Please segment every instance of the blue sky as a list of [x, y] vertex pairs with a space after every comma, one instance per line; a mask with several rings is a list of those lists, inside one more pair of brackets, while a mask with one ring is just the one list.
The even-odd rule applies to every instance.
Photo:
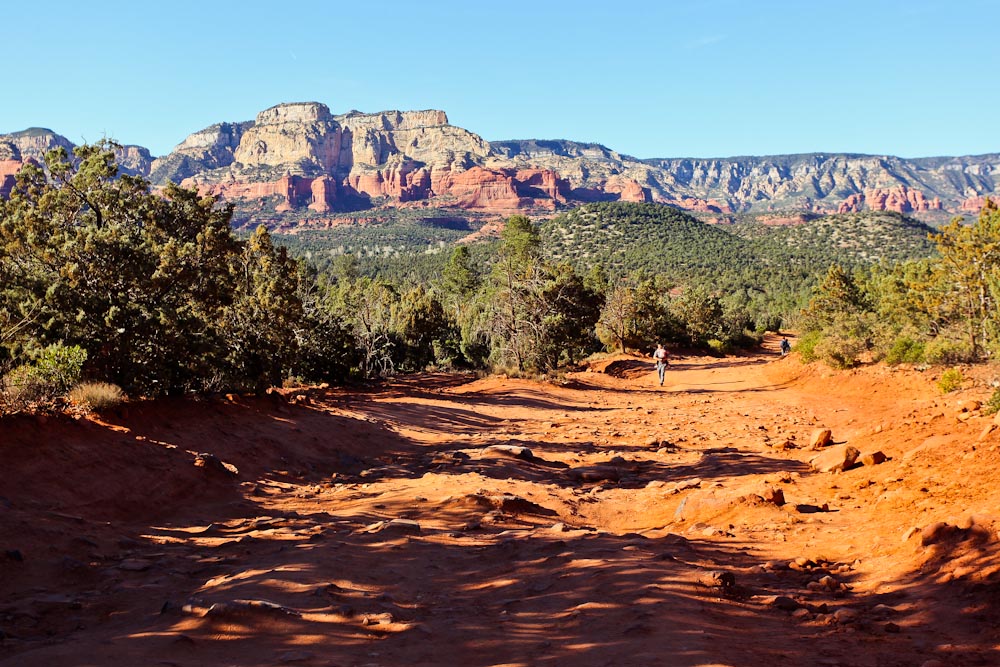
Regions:
[[189, 134], [215, 122], [251, 120], [258, 111], [281, 102], [318, 100], [335, 112], [438, 108], [447, 111], [451, 122], [491, 140], [531, 138], [597, 142], [636, 157], [706, 157], [812, 152], [859, 152], [912, 157], [1000, 152], [1000, 87], [995, 83], [1000, 56], [1000, 3], [995, 0], [847, 0], [843, 2], [723, 0], [639, 2], [454, 1], [294, 2], [78, 2], [37, 0], [4, 6], [6, 66], [0, 108], [0, 133], [45, 126], [79, 143], [107, 136], [164, 154]]

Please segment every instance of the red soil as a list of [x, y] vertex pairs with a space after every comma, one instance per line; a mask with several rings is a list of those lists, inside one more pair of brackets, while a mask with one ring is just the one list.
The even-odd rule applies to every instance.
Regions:
[[[843, 373], [766, 354], [723, 359], [675, 356], [665, 387], [658, 387], [650, 360], [624, 356], [603, 360], [559, 383], [436, 375], [400, 379], [377, 391], [301, 390], [298, 404], [269, 399], [131, 404], [118, 415], [76, 420], [67, 417], [6, 419], [0, 426], [0, 665], [575, 665], [872, 665], [999, 665], [997, 595], [998, 430], [987, 432], [994, 421], [964, 403], [991, 395], [991, 369], [978, 369], [962, 391], [942, 397], [932, 373], [874, 367]], [[880, 449], [889, 460], [835, 474], [811, 472], [809, 437], [820, 426], [865, 454]], [[203, 451], [239, 469], [235, 477], [219, 467], [193, 465]], [[784, 505], [765, 501], [770, 489], [782, 491]]]

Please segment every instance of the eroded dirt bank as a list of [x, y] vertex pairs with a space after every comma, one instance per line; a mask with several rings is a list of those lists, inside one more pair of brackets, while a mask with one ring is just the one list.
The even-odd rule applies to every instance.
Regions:
[[[294, 403], [244, 398], [216, 402], [140, 404], [99, 420], [21, 418], [0, 424], [0, 665], [693, 665], [999, 665], [997, 602], [997, 470], [1000, 435], [969, 401], [991, 394], [987, 369], [963, 391], [941, 397], [929, 373], [875, 368], [840, 374], [768, 352], [729, 359], [677, 358], [662, 389], [647, 360], [616, 356], [556, 384], [442, 375], [403, 379], [380, 391], [308, 390]], [[814, 472], [808, 461], [846, 446], [889, 460], [836, 473]], [[833, 443], [813, 452], [809, 440], [817, 429], [830, 428]]]

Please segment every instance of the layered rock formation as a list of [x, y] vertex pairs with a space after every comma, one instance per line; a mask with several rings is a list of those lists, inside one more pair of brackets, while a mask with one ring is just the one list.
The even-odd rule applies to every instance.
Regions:
[[40, 163], [47, 152], [58, 147], [62, 147], [71, 155], [75, 145], [64, 137], [55, 133], [51, 130], [44, 128], [29, 128], [22, 131], [4, 135], [0, 135], [0, 142], [8, 144], [14, 147], [22, 160], [30, 159]]
[[220, 123], [190, 135], [169, 154], [154, 161], [148, 175], [153, 182], [162, 184], [170, 180], [177, 183], [203, 172], [229, 166], [234, 160], [234, 154], [241, 141], [243, 134], [254, 123]]
[[894, 211], [898, 213], [909, 213], [927, 211], [938, 211], [942, 209], [941, 201], [938, 197], [928, 200], [920, 190], [911, 190], [905, 184], [890, 188], [874, 188], [861, 193], [853, 194], [846, 198], [838, 209], [838, 213], [858, 212], [866, 208], [878, 211]]
[[[282, 104], [259, 113], [253, 123], [214, 126], [189, 137], [159, 164], [174, 165], [172, 175], [186, 175], [182, 182], [231, 200], [275, 198], [273, 211], [309, 210], [320, 213], [336, 209], [431, 200], [453, 207], [503, 211], [527, 208], [549, 210], [566, 201], [565, 186], [556, 173], [546, 170], [483, 166], [494, 155], [490, 144], [472, 132], [449, 125], [445, 112], [436, 110], [366, 114], [354, 111], [335, 117], [323, 103]], [[165, 182], [167, 171], [154, 168], [154, 182]]]
[[[523, 210], [543, 212], [580, 203], [609, 200], [656, 202], [715, 215], [720, 219], [744, 212], [793, 220], [799, 214], [881, 210], [931, 216], [976, 211], [985, 197], [997, 197], [1000, 184], [1000, 155], [914, 159], [850, 154], [821, 154], [707, 159], [681, 158], [640, 160], [598, 145], [561, 140], [486, 141], [472, 132], [452, 125], [440, 110], [332, 113], [324, 103], [306, 102], [276, 105], [259, 113], [253, 121], [215, 124], [189, 136], [168, 155], [153, 160], [146, 149], [130, 146], [122, 148], [123, 170], [146, 175], [155, 185], [176, 181], [236, 203], [247, 223], [295, 212], [297, 222], [334, 211], [421, 205], [502, 213]], [[0, 137], [0, 194], [10, 190], [15, 169], [27, 159], [40, 159], [50, 147], [73, 144], [46, 129], [32, 129]]]

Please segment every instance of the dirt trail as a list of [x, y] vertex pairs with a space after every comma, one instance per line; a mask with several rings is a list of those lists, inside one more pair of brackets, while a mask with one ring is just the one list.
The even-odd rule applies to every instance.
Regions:
[[[962, 391], [942, 398], [928, 373], [877, 367], [842, 373], [777, 356], [775, 339], [760, 354], [731, 358], [675, 357], [661, 388], [649, 360], [620, 355], [599, 361], [557, 383], [442, 375], [403, 378], [378, 391], [298, 390], [279, 400], [233, 397], [227, 401], [137, 404], [102, 420], [18, 418], [0, 424], [0, 665], [577, 665], [778, 665], [1000, 665], [997, 606], [998, 429], [969, 401], [990, 396], [991, 369], [977, 369]], [[808, 461], [847, 445], [889, 460], [836, 473], [814, 473]], [[810, 452], [810, 438], [819, 428], [831, 429], [833, 444]]]

